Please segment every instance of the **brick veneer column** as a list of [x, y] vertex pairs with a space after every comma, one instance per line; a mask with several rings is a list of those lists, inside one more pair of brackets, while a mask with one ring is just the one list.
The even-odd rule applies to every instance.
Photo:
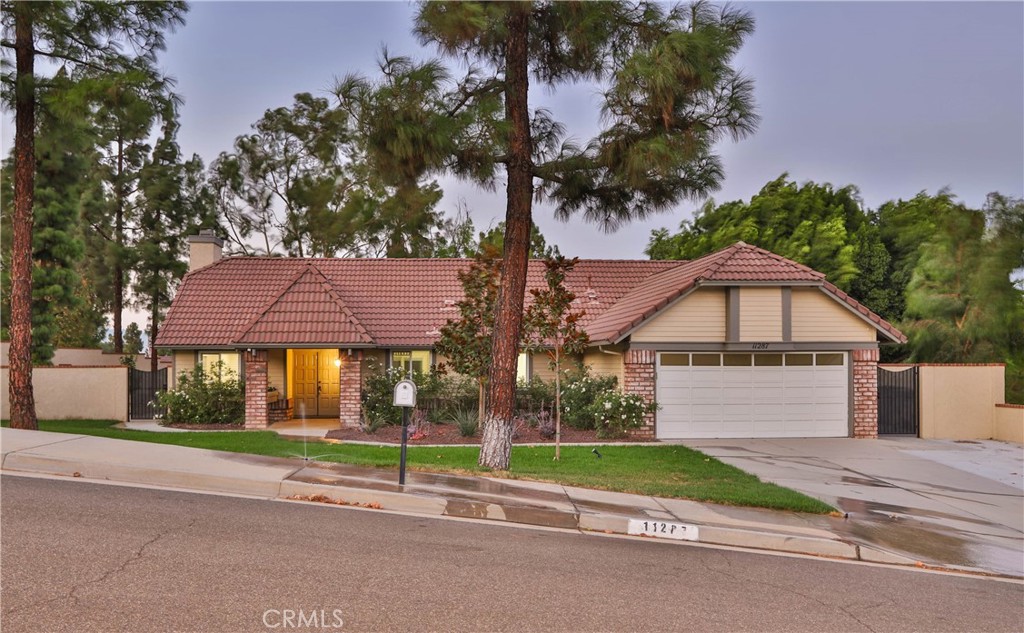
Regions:
[[362, 351], [353, 351], [351, 355], [342, 350], [340, 358], [342, 362], [340, 369], [339, 397], [340, 423], [341, 427], [358, 427], [361, 421]]
[[266, 429], [268, 424], [267, 384], [268, 386], [267, 361], [268, 355], [266, 350], [253, 350], [245, 352], [244, 356], [245, 368], [245, 417], [244, 426], [248, 429]]
[[[624, 380], [623, 389], [625, 393], [639, 394], [648, 402], [654, 401], [655, 395], [655, 352], [651, 350], [640, 350], [628, 349], [624, 355]], [[650, 413], [645, 416], [643, 427], [636, 430], [631, 434], [642, 437], [655, 437], [655, 413]]]
[[879, 358], [879, 349], [857, 349], [852, 351], [853, 365], [853, 396], [854, 422], [853, 437], [858, 438], [878, 438], [878, 396], [877, 369]]

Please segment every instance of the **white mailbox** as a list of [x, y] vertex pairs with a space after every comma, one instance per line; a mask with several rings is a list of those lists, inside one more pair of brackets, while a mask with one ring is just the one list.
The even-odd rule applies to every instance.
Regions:
[[416, 407], [416, 384], [411, 380], [402, 380], [396, 384], [394, 391], [393, 405], [400, 407]]

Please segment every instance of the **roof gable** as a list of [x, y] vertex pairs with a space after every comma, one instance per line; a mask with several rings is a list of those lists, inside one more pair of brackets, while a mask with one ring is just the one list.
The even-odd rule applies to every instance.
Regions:
[[341, 299], [323, 274], [312, 261], [306, 261], [306, 267], [295, 276], [268, 305], [254, 315], [232, 342], [242, 344], [342, 344], [373, 345], [373, 341], [359, 321]]

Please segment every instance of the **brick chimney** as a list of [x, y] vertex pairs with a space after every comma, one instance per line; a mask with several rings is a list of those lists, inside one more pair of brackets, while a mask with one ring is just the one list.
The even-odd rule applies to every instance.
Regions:
[[215, 235], [215, 231], [211, 229], [201, 229], [198, 234], [188, 238], [189, 248], [189, 270], [192, 271], [212, 264], [220, 260], [222, 255], [223, 240]]

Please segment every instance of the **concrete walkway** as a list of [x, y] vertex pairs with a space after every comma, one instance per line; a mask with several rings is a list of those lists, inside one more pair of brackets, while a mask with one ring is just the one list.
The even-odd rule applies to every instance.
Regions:
[[[268, 498], [317, 497], [407, 514], [472, 518], [586, 531], [632, 534], [658, 529], [657, 537], [900, 565], [926, 564], [945, 568], [1023, 576], [984, 561], [917, 557], [885, 538], [875, 521], [726, 506], [578, 488], [553, 484], [481, 477], [409, 472], [406, 486], [398, 486], [396, 470], [258, 456], [87, 436], [6, 429], [0, 429], [0, 468], [5, 473], [30, 473], [258, 496]], [[871, 442], [852, 442], [866, 446]]]
[[833, 439], [696, 440], [682, 442], [769, 481], [814, 496], [848, 513], [851, 520], [841, 525], [839, 533], [856, 540], [863, 540], [927, 563], [943, 563], [987, 569], [1012, 576], [1024, 576], [1024, 449], [1020, 445], [989, 441], [961, 442], [912, 438], [888, 438], [875, 440]]

